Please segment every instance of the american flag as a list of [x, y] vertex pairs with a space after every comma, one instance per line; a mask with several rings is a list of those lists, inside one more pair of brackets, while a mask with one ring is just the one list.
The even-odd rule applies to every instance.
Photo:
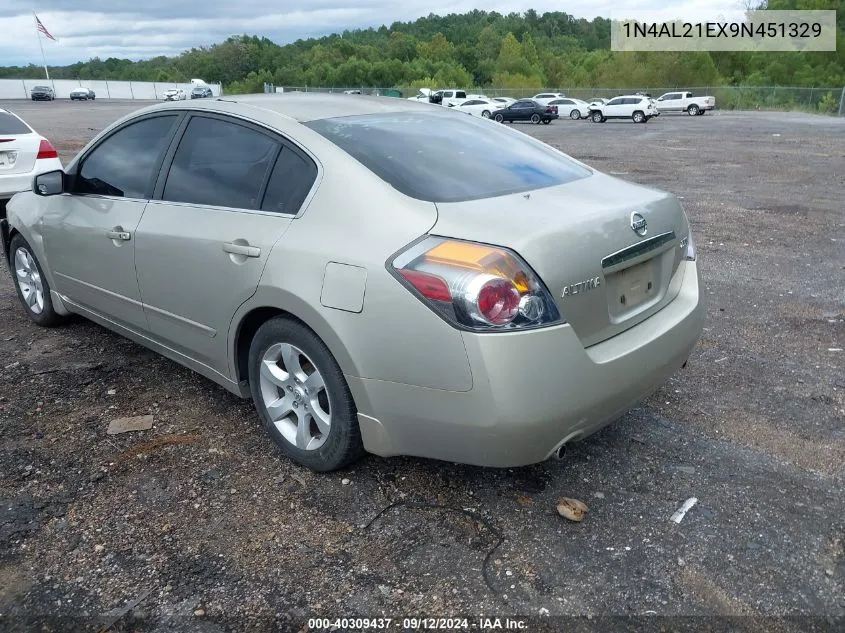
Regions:
[[48, 38], [52, 40], [56, 41], [54, 37], [50, 34], [38, 18], [36, 15], [35, 17], [37, 28], [37, 30], [43, 34]]

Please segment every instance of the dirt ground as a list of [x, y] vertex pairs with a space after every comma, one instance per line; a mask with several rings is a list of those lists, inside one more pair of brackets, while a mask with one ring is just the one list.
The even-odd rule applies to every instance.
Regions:
[[[522, 469], [492, 470], [410, 458], [369, 458], [345, 472], [319, 476], [282, 460], [260, 428], [251, 405], [174, 363], [82, 319], [60, 329], [41, 330], [26, 319], [5, 268], [0, 277], [0, 630], [231, 631], [302, 631], [312, 617], [394, 618], [380, 630], [419, 630], [425, 623], [403, 622], [404, 617], [465, 616], [470, 630], [488, 629], [478, 616], [518, 620], [529, 630], [640, 630], [651, 627], [732, 630], [843, 630], [845, 626], [845, 195], [845, 120], [798, 114], [715, 112], [702, 117], [664, 115], [646, 124], [557, 121], [548, 126], [520, 125], [523, 130], [606, 172], [682, 195], [698, 243], [707, 313], [706, 329], [688, 364], [656, 394], [609, 428], [569, 449], [565, 460]], [[5, 103], [55, 143], [65, 164], [94, 133], [140, 104], [98, 102]], [[137, 414], [153, 414], [152, 430], [113, 436], [105, 434], [110, 419]], [[582, 499], [590, 508], [583, 523], [568, 523], [556, 514], [555, 503], [562, 496]], [[699, 500], [679, 525], [669, 520], [671, 514], [690, 496]]]

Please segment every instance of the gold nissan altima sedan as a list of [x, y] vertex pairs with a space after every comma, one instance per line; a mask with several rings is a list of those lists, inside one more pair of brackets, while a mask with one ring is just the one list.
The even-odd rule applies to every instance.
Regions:
[[13, 197], [1, 225], [4, 250], [24, 311], [37, 324], [54, 327], [69, 313], [79, 314], [183, 364], [241, 396], [252, 398], [264, 427], [286, 456], [312, 469], [325, 472], [348, 465], [367, 452], [385, 456], [403, 454], [495, 467], [527, 465], [561, 455], [567, 442], [579, 440], [622, 415], [684, 365], [701, 332], [703, 319], [695, 248], [687, 218], [676, 196], [604, 175], [510, 126], [402, 99], [305, 93], [249, 96], [157, 104], [127, 115], [94, 138], [65, 169], [36, 176], [32, 188]]

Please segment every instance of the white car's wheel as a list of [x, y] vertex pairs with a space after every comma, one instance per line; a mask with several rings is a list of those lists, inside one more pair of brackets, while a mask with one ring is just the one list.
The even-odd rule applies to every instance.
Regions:
[[646, 120], [644, 113], [640, 111], [635, 111], [632, 116], [632, 119], [634, 123], [644, 123]]
[[691, 104], [688, 108], [687, 111], [690, 116], [696, 116], [698, 115], [700, 111], [699, 107], [695, 104]]
[[597, 110], [592, 113], [592, 114], [591, 118], [594, 123], [599, 123], [603, 122], [603, 116], [601, 112]]
[[491, 114], [488, 110], [484, 110], [481, 115], [483, 117], [481, 118], [489, 119], [491, 115]]
[[570, 118], [573, 120], [578, 120], [582, 117], [581, 116], [580, 110], [577, 109], [573, 109], [570, 113]]

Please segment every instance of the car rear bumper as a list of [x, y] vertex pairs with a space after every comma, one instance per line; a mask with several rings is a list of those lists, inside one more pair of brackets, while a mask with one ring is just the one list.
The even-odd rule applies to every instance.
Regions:
[[562, 444], [586, 437], [619, 417], [655, 390], [685, 364], [700, 335], [705, 311], [699, 300], [698, 272], [695, 262], [683, 262], [684, 276], [679, 294], [671, 303], [647, 320], [604, 342], [584, 349], [571, 327], [566, 325], [519, 333], [462, 334], [473, 376], [473, 389], [463, 392], [443, 391], [384, 381], [347, 377], [358, 408], [363, 441], [368, 451], [381, 455], [407, 454], [491, 467], [514, 467], [540, 462], [554, 455]]

